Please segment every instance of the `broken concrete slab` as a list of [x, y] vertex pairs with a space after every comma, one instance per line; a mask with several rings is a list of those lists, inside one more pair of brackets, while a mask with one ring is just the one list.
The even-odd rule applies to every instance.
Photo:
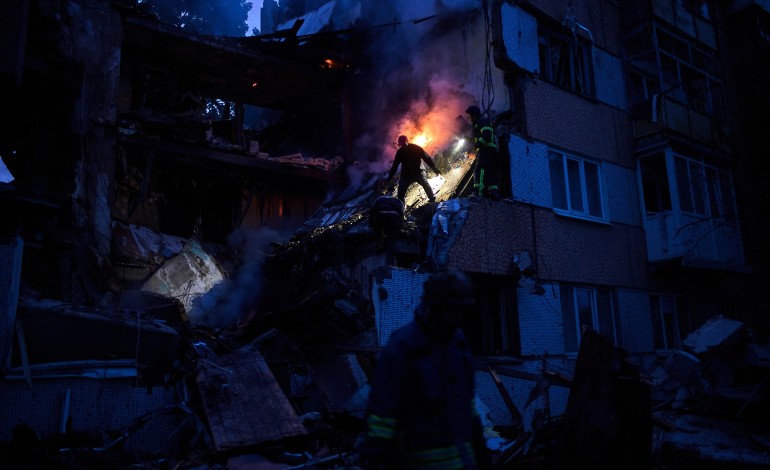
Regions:
[[216, 287], [225, 280], [226, 273], [222, 270], [213, 256], [206, 252], [202, 246], [195, 238], [190, 238], [181, 252], [168, 260], [144, 283], [141, 290], [152, 292], [168, 297], [179, 299], [184, 307], [187, 320], [194, 324], [202, 324], [213, 327], [223, 326], [221, 320], [210, 314], [206, 307], [213, 304], [217, 297], [211, 295]]
[[737, 334], [744, 323], [726, 318], [720, 314], [708, 320], [706, 323], [693, 332], [684, 340], [683, 345], [686, 350], [696, 355], [700, 355], [709, 351], [730, 340], [733, 336]]

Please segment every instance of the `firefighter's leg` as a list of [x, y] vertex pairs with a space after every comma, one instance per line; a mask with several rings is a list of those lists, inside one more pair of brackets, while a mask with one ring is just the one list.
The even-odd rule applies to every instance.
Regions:
[[434, 202], [436, 201], [435, 196], [431, 187], [429, 183], [425, 177], [422, 177], [419, 181], [419, 183], [423, 188], [430, 202]]
[[411, 184], [411, 182], [409, 181], [404, 180], [400, 180], [398, 184], [397, 199], [399, 199], [401, 202], [405, 204], [405, 196], [408, 188]]
[[484, 172], [485, 174], [484, 168], [477, 168], [477, 172], [474, 175], [475, 182], [474, 185], [474, 193], [479, 196], [483, 196], [484, 188]]

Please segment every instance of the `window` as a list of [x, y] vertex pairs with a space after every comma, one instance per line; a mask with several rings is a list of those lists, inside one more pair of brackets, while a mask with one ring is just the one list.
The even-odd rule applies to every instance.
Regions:
[[644, 205], [647, 214], [659, 213], [669, 211], [672, 209], [666, 162], [664, 153], [659, 153], [654, 155], [645, 157], [639, 159], [639, 163], [641, 174]]
[[591, 84], [590, 51], [589, 45], [576, 37], [564, 36], [544, 31], [540, 31], [538, 36], [539, 46], [540, 74], [542, 78], [562, 87], [587, 96], [593, 96], [593, 88]]
[[724, 117], [725, 109], [722, 85], [717, 77], [721, 74], [719, 62], [713, 53], [699, 49], [687, 42], [661, 29], [656, 29], [660, 58], [660, 66], [664, 92], [667, 96], [700, 112], [721, 118]]
[[603, 199], [599, 164], [555, 151], [549, 150], [549, 165], [553, 204], [554, 208], [573, 216], [605, 220]]
[[735, 215], [735, 206], [729, 174], [715, 167], [706, 164], [700, 161], [692, 160], [680, 155], [674, 155], [674, 163], [680, 208], [684, 212], [711, 218], [730, 217]]
[[641, 118], [646, 118], [651, 121], [656, 119], [653, 115], [653, 107], [655, 104], [652, 100], [654, 96], [659, 93], [659, 89], [657, 79], [649, 75], [631, 70], [628, 71], [629, 79], [628, 83], [629, 95], [629, 102], [631, 105], [631, 110], [634, 117]]
[[618, 345], [614, 292], [608, 288], [599, 288], [565, 285], [561, 285], [561, 295], [565, 348], [566, 353], [577, 353], [579, 348], [580, 340], [584, 329], [593, 329], [610, 339], [614, 344]]
[[477, 290], [478, 298], [478, 315], [467, 317], [463, 327], [474, 354], [499, 354], [520, 355], [520, 335], [518, 319], [516, 291], [517, 283], [509, 278], [498, 276], [475, 274], [471, 276]]
[[686, 301], [683, 297], [668, 295], [662, 295], [652, 294], [650, 298], [651, 315], [653, 326], [653, 330], [654, 346], [656, 350], [680, 349], [682, 345], [682, 336], [692, 331], [692, 327]]

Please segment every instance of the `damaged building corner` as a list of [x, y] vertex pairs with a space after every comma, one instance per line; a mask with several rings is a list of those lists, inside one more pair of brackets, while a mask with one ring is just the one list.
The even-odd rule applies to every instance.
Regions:
[[[475, 359], [475, 401], [494, 468], [555, 468], [592, 466], [765, 468], [770, 465], [770, 347], [763, 289], [767, 279], [762, 226], [754, 218], [764, 204], [732, 172], [750, 167], [753, 179], [764, 175], [755, 157], [767, 154], [750, 118], [725, 114], [728, 102], [744, 100], [742, 108], [761, 105], [724, 85], [741, 69], [742, 31], [761, 24], [770, 33], [770, 13], [756, 2], [694, 2], [474, 2], [303, 2], [261, 2], [262, 33], [245, 37], [202, 34], [161, 21], [149, 4], [127, 0], [9, 0], [0, 7], [6, 30], [0, 76], [9, 117], [0, 136], [0, 468], [362, 468], [356, 448], [364, 432], [371, 377], [390, 334], [411, 320], [429, 274], [445, 268], [459, 268], [475, 283], [477, 309], [462, 326]], [[388, 234], [369, 223], [376, 198], [400, 195], [386, 178], [401, 134], [423, 146], [440, 171], [424, 171], [436, 202], [416, 183], [404, 191], [402, 225]], [[489, 120], [500, 156], [499, 197], [488, 197], [471, 127], [462, 115], [469, 105], [480, 106]], [[744, 146], [727, 139], [729, 125], [747, 127]]]

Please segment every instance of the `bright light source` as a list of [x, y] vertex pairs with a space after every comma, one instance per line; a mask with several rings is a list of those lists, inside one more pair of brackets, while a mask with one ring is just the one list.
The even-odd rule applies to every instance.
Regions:
[[431, 139], [430, 138], [427, 134], [423, 133], [414, 137], [412, 140], [412, 142], [422, 147], [426, 146], [430, 143]]

